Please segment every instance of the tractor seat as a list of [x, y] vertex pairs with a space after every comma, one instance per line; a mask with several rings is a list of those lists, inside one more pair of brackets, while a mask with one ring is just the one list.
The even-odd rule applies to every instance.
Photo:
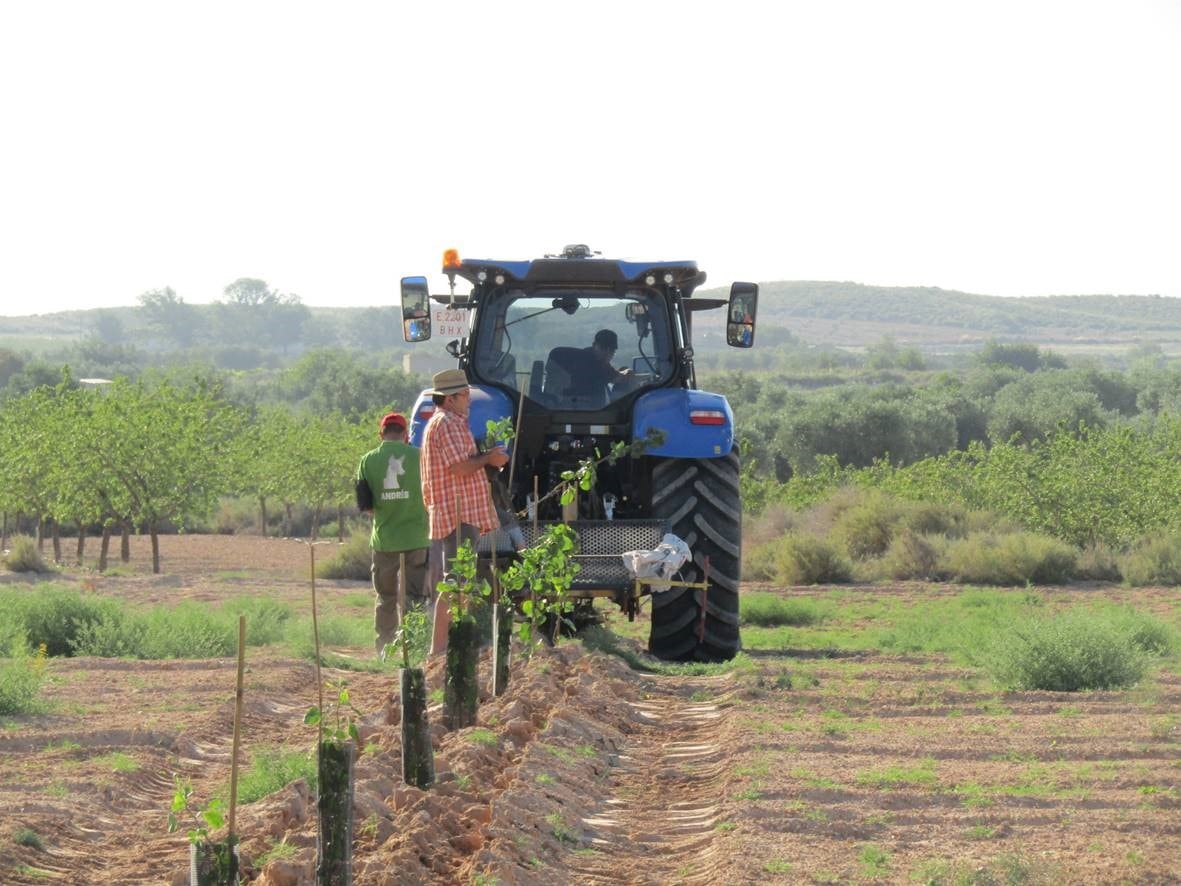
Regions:
[[606, 384], [598, 380], [603, 378], [603, 370], [595, 354], [588, 349], [562, 346], [550, 350], [545, 366], [543, 392], [557, 399], [562, 406], [578, 409], [595, 409], [604, 407], [608, 401]]

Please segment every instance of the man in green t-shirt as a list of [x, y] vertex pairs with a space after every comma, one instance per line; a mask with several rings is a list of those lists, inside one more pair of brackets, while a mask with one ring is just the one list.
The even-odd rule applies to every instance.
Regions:
[[380, 446], [361, 457], [356, 476], [356, 496], [359, 509], [373, 518], [371, 538], [372, 557], [371, 576], [376, 595], [375, 616], [376, 649], [379, 654], [392, 641], [400, 623], [398, 604], [399, 571], [404, 573], [405, 593], [404, 606], [424, 609], [430, 615], [431, 594], [425, 586], [428, 548], [428, 520], [421, 493], [419, 450], [408, 444], [408, 422], [402, 414], [391, 412], [382, 418], [380, 424]]

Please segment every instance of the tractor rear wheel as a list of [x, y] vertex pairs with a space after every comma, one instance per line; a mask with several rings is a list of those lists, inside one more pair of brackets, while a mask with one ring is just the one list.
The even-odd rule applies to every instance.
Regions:
[[655, 459], [652, 479], [654, 516], [668, 520], [669, 530], [688, 544], [693, 558], [681, 568], [680, 577], [689, 582], [701, 582], [707, 558], [709, 563], [709, 590], [677, 587], [653, 594], [649, 651], [660, 659], [674, 661], [724, 661], [732, 659], [740, 648], [738, 596], [741, 566], [741, 501], [739, 487], [739, 458], [736, 448], [727, 456], [715, 459]]

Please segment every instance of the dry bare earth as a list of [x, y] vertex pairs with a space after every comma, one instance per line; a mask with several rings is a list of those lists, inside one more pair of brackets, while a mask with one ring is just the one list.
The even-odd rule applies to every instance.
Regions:
[[[441, 785], [429, 794], [400, 786], [399, 737], [392, 675], [344, 674], [367, 719], [357, 772], [355, 872], [357, 883], [688, 883], [905, 881], [995, 874], [995, 882], [1165, 883], [1181, 881], [1181, 769], [1178, 765], [1181, 678], [1166, 671], [1132, 692], [1077, 694], [988, 692], [979, 676], [938, 659], [867, 654], [826, 658], [759, 653], [750, 669], [718, 677], [656, 677], [637, 674], [618, 661], [568, 643], [515, 666], [510, 694], [481, 704], [479, 728], [436, 734]], [[7, 720], [0, 735], [0, 883], [184, 882], [185, 838], [163, 833], [174, 772], [193, 778], [199, 797], [208, 797], [228, 782], [234, 661], [164, 662], [75, 659], [52, 662], [52, 714]], [[192, 536], [163, 538], [164, 577], [145, 575], [146, 540], [135, 539], [132, 574], [98, 579], [94, 592], [150, 601], [268, 593], [306, 607], [308, 549], [290, 541]], [[245, 751], [278, 745], [310, 747], [313, 739], [300, 720], [316, 696], [311, 664], [252, 651], [246, 688]], [[277, 839], [299, 848], [293, 858], [248, 871], [265, 884], [310, 882], [314, 853], [314, 806], [299, 782], [239, 812], [246, 856], [256, 858]], [[1142, 606], [1175, 613], [1180, 594], [1158, 590], [1132, 594]], [[363, 583], [318, 582], [329, 612]], [[16, 845], [13, 837], [27, 827], [42, 837], [43, 849]], [[923, 594], [911, 588], [875, 588], [874, 593]], [[442, 684], [437, 666], [428, 673], [432, 689]]]

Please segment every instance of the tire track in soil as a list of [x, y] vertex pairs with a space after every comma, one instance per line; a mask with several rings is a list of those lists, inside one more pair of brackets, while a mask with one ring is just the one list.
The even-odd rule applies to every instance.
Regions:
[[[718, 883], [720, 866], [724, 861], [715, 840], [727, 767], [723, 729], [729, 677], [691, 680], [673, 678], [645, 681], [646, 700], [627, 702], [641, 726], [631, 735], [632, 741], [614, 758], [609, 797], [581, 821], [595, 851], [576, 854], [568, 868], [571, 883], [594, 884], [621, 883]], [[720, 696], [712, 702], [688, 701], [703, 695]]]

